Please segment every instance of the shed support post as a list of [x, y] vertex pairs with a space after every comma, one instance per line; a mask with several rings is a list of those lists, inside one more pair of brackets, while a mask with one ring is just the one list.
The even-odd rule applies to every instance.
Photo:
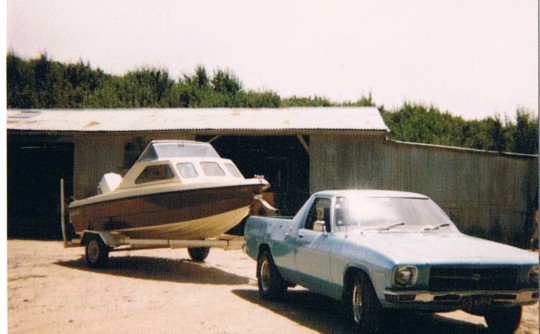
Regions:
[[61, 219], [62, 235], [63, 239], [64, 247], [68, 246], [67, 234], [65, 222], [65, 204], [64, 183], [64, 178], [60, 179], [60, 211]]

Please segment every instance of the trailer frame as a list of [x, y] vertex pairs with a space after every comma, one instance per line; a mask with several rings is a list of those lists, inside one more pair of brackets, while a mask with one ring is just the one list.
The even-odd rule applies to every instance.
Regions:
[[105, 231], [85, 230], [76, 238], [70, 240], [65, 237], [64, 244], [64, 248], [79, 247], [85, 247], [85, 255], [87, 264], [91, 267], [97, 267], [107, 263], [109, 252], [141, 250], [145, 249], [168, 248], [174, 249], [187, 248], [189, 254], [192, 260], [198, 262], [203, 262], [208, 255], [210, 248], [218, 248], [226, 250], [239, 250], [245, 248], [245, 238], [242, 236], [223, 234], [219, 236], [202, 240], [153, 239], [147, 239], [131, 238], [122, 234]]

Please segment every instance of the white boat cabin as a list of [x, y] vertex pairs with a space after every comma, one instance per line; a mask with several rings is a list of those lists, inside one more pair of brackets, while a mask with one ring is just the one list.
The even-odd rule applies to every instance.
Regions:
[[164, 183], [177, 182], [184, 184], [219, 183], [245, 179], [234, 163], [228, 159], [221, 158], [214, 148], [208, 143], [202, 142], [179, 140], [162, 140], [151, 142], [143, 152], [140, 157], [123, 178], [119, 174], [110, 173], [103, 176], [97, 191], [103, 194], [111, 192], [117, 189], [127, 189], [137, 187], [142, 187]]

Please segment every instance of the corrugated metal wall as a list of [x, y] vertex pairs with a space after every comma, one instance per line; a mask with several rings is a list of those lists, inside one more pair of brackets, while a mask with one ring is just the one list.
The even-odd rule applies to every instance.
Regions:
[[381, 167], [385, 165], [385, 154], [383, 145], [384, 135], [350, 135], [342, 136], [338, 135], [310, 136], [310, 192], [331, 189], [382, 189], [384, 185], [384, 172]]
[[73, 184], [74, 199], [80, 199], [96, 195], [97, 193], [97, 186], [103, 175], [103, 174], [111, 172], [119, 173], [121, 169], [122, 163], [124, 157], [122, 137], [114, 136], [87, 136], [83, 135], [74, 137], [75, 148]]
[[381, 136], [348, 136], [331, 135], [327, 136], [312, 136], [310, 146], [311, 159], [310, 180], [310, 191], [351, 188], [400, 190], [418, 192], [428, 195], [449, 213], [462, 232], [519, 246], [527, 245], [533, 225], [533, 215], [536, 208], [538, 187], [538, 158], [534, 156], [516, 155], [502, 155], [492, 152], [459, 149], [444, 147], [387, 141]]

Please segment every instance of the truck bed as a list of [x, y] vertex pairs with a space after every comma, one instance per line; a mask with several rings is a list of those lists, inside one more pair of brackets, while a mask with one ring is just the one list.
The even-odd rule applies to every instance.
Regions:
[[255, 260], [258, 255], [259, 245], [264, 244], [273, 243], [278, 240], [284, 240], [292, 228], [293, 217], [285, 216], [268, 217], [250, 216], [248, 220], [244, 234], [246, 238], [246, 253]]

